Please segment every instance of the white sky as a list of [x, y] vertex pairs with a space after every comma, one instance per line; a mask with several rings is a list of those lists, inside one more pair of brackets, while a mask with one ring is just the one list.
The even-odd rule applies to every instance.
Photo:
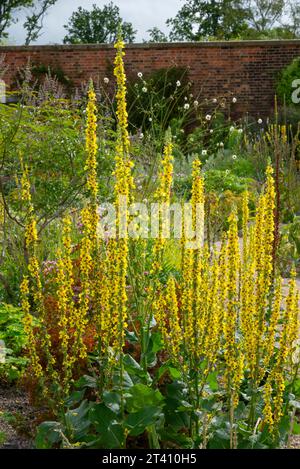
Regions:
[[[126, 21], [130, 21], [137, 31], [136, 40], [138, 42], [148, 38], [147, 30], [155, 26], [167, 33], [165, 22], [167, 18], [174, 17], [182, 5], [182, 0], [113, 0], [113, 3], [119, 6], [121, 17]], [[48, 14], [44, 21], [44, 26], [42, 35], [35, 44], [45, 44], [62, 43], [63, 38], [67, 33], [63, 26], [68, 20], [72, 13], [80, 6], [86, 9], [91, 9], [93, 4], [95, 4], [100, 7], [109, 3], [109, 0], [58, 0], [56, 4], [50, 9]], [[25, 14], [19, 15], [19, 22], [11, 26], [9, 30], [9, 44], [19, 45], [24, 43], [25, 34], [22, 26]]]

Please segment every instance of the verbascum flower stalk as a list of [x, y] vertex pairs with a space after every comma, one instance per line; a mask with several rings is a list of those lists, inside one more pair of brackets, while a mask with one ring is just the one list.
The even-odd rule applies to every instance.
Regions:
[[158, 186], [155, 192], [154, 197], [157, 203], [160, 204], [158, 216], [159, 216], [159, 229], [158, 236], [154, 243], [153, 250], [154, 263], [152, 269], [154, 273], [158, 273], [161, 267], [163, 251], [167, 240], [163, 237], [165, 224], [162, 208], [163, 206], [166, 210], [170, 206], [172, 182], [173, 178], [173, 157], [172, 153], [173, 147], [169, 131], [166, 136], [166, 144], [165, 142], [163, 157], [161, 163], [161, 169], [158, 178]]
[[72, 378], [73, 367], [76, 362], [78, 357], [76, 347], [74, 351], [73, 337], [75, 333], [76, 321], [76, 316], [73, 298], [74, 294], [73, 289], [74, 284], [72, 260], [71, 256], [72, 252], [71, 239], [71, 220], [70, 216], [66, 216], [63, 221], [63, 241], [64, 251], [58, 250], [57, 257], [57, 303], [59, 315], [58, 323], [60, 346], [62, 354], [62, 373], [61, 377], [63, 393], [67, 396]]
[[[128, 131], [128, 118], [126, 98], [126, 77], [123, 60], [124, 52], [124, 43], [120, 38], [115, 45], [116, 51], [114, 73], [117, 83], [117, 92], [116, 96], [117, 104], [117, 142], [115, 152], [115, 169], [114, 173], [115, 179], [115, 203], [117, 215], [116, 225], [117, 225], [117, 240], [109, 240], [107, 255], [115, 260], [115, 264], [109, 274], [111, 286], [111, 294], [109, 302], [113, 305], [112, 316], [112, 322], [115, 332], [112, 338], [112, 346], [115, 356], [121, 353], [125, 342], [125, 330], [127, 326], [127, 302], [126, 279], [128, 267], [128, 254], [129, 252], [127, 227], [129, 218], [127, 205], [133, 200], [133, 195], [134, 185], [132, 173], [133, 163], [130, 158], [130, 143]], [[125, 225], [126, 233], [122, 232]], [[124, 207], [123, 201], [127, 206]]]
[[87, 116], [86, 131], [86, 161], [85, 168], [87, 180], [86, 181], [86, 186], [88, 190], [89, 200], [90, 222], [90, 236], [94, 242], [97, 238], [96, 234], [98, 222], [97, 201], [98, 192], [97, 171], [97, 153], [98, 149], [97, 140], [97, 115], [96, 96], [92, 82], [90, 84], [88, 95], [88, 102], [86, 112]]
[[78, 355], [81, 359], [86, 359], [87, 355], [87, 349], [84, 341], [84, 337], [88, 320], [89, 310], [95, 296], [93, 277], [95, 269], [94, 260], [97, 253], [97, 228], [99, 220], [97, 206], [98, 187], [97, 176], [97, 116], [96, 97], [92, 82], [89, 87], [88, 98], [88, 102], [86, 111], [87, 115], [86, 130], [86, 162], [85, 166], [86, 178], [86, 186], [88, 194], [88, 201], [86, 206], [82, 209], [81, 214], [83, 229], [83, 236], [80, 246], [80, 264], [81, 290], [79, 296], [79, 306], [74, 312], [74, 353]]
[[157, 318], [158, 320], [158, 325], [162, 335], [162, 339], [166, 348], [175, 364], [178, 362], [181, 343], [182, 343], [182, 335], [181, 331], [177, 296], [175, 279], [171, 276], [168, 280], [165, 292], [161, 293]]
[[291, 278], [289, 282], [289, 290], [286, 302], [285, 310], [282, 319], [282, 324], [280, 332], [279, 347], [274, 365], [269, 375], [267, 382], [267, 389], [272, 388], [273, 393], [269, 393], [265, 391], [264, 402], [265, 400], [264, 414], [265, 422], [269, 424], [270, 429], [273, 433], [278, 426], [283, 415], [283, 409], [286, 373], [287, 373], [287, 366], [292, 355], [294, 341], [298, 337], [299, 331], [299, 311], [298, 300], [299, 298], [295, 278], [297, 273], [293, 269], [291, 273]]
[[231, 397], [231, 404], [236, 407], [238, 399], [239, 386], [243, 376], [243, 356], [240, 349], [240, 345], [236, 340], [239, 299], [238, 298], [238, 287], [240, 267], [240, 256], [238, 236], [237, 219], [236, 214], [232, 213], [229, 218], [229, 226], [227, 246], [228, 278], [228, 295], [227, 306], [225, 310], [223, 327], [224, 339], [224, 355], [226, 366], [225, 375], [226, 385]]
[[[44, 303], [40, 273], [40, 268], [36, 253], [37, 247], [38, 237], [36, 221], [34, 214], [34, 210], [31, 198], [29, 174], [28, 173], [28, 168], [24, 166], [22, 158], [20, 160], [22, 170], [21, 185], [21, 198], [28, 211], [25, 229], [25, 245], [28, 257], [28, 264], [27, 266], [28, 274], [24, 276], [20, 287], [21, 295], [21, 302], [24, 312], [24, 328], [28, 338], [28, 353], [33, 372], [36, 377], [40, 378], [44, 376], [44, 371], [46, 371], [48, 377], [50, 376], [55, 377], [54, 366], [55, 360], [51, 353], [51, 339], [45, 324], [45, 314]], [[39, 324], [39, 328], [34, 328], [33, 319], [31, 312], [31, 306], [29, 300], [30, 295], [32, 297], [33, 305], [38, 318]], [[46, 370], [44, 370], [41, 364], [40, 355], [36, 345], [40, 342], [39, 346], [45, 355], [46, 361]]]

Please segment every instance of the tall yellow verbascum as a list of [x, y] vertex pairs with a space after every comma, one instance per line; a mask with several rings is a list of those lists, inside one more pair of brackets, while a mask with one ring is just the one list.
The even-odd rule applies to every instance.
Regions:
[[240, 253], [238, 236], [237, 219], [236, 214], [232, 213], [229, 218], [229, 226], [227, 246], [228, 278], [228, 295], [227, 306], [224, 313], [224, 324], [223, 328], [224, 336], [224, 356], [226, 365], [225, 376], [227, 387], [230, 393], [231, 399], [231, 404], [235, 407], [238, 402], [239, 387], [243, 376], [243, 364], [244, 358], [239, 344], [236, 340], [236, 336], [238, 321], [239, 294], [238, 289], [240, 266]]
[[[45, 326], [45, 315], [44, 302], [40, 272], [40, 268], [37, 256], [37, 247], [38, 237], [36, 221], [34, 213], [34, 209], [31, 198], [29, 175], [27, 166], [24, 166], [22, 158], [20, 160], [22, 172], [21, 183], [21, 198], [27, 210], [27, 220], [25, 228], [25, 244], [28, 260], [27, 269], [28, 273], [24, 276], [20, 286], [21, 298], [21, 303], [24, 313], [24, 329], [28, 339], [28, 353], [33, 373], [38, 378], [42, 378], [46, 370], [48, 378], [51, 374], [54, 379], [56, 376], [54, 369], [55, 360], [51, 353], [51, 338]], [[38, 341], [40, 342], [39, 347], [44, 353], [47, 359], [45, 370], [43, 370], [37, 346]], [[34, 329], [33, 318], [31, 311], [32, 307], [38, 317], [39, 326]], [[32, 305], [29, 300], [30, 296], [32, 299]]]
[[96, 97], [92, 82], [90, 84], [88, 95], [86, 133], [86, 162], [85, 166], [86, 176], [86, 185], [88, 192], [88, 202], [81, 212], [81, 216], [83, 228], [83, 237], [80, 244], [80, 264], [81, 290], [79, 296], [79, 305], [77, 309], [74, 309], [74, 331], [75, 353], [82, 359], [87, 358], [87, 350], [84, 341], [84, 336], [88, 320], [89, 309], [95, 295], [94, 285], [92, 277], [95, 269], [94, 261], [97, 249], [97, 232], [98, 220], [97, 197], [98, 192], [97, 173], [97, 116]]
[[[265, 407], [263, 412], [265, 421], [269, 426], [272, 433], [278, 425], [283, 415], [283, 399], [285, 388], [285, 381], [288, 368], [288, 364], [291, 359], [293, 350], [294, 342], [299, 334], [299, 293], [296, 287], [296, 273], [293, 269], [291, 273], [291, 278], [289, 282], [289, 290], [286, 302], [285, 310], [282, 319], [282, 323], [279, 342], [279, 348], [274, 365], [268, 377], [265, 389], [264, 396]], [[279, 306], [275, 304], [277, 309]]]
[[126, 77], [123, 60], [124, 52], [124, 43], [120, 38], [115, 45], [116, 51], [114, 73], [117, 83], [117, 92], [116, 96], [117, 106], [117, 139], [115, 151], [115, 168], [114, 172], [115, 180], [115, 204], [117, 216], [116, 224], [117, 230], [117, 238], [109, 241], [107, 249], [107, 257], [114, 260], [113, 264], [106, 264], [107, 268], [108, 284], [110, 289], [109, 298], [104, 299], [109, 308], [108, 314], [111, 320], [113, 330], [112, 339], [112, 347], [115, 356], [121, 353], [125, 342], [125, 330], [127, 327], [127, 302], [126, 279], [128, 267], [128, 257], [129, 249], [128, 232], [127, 228], [129, 219], [128, 204], [133, 201], [133, 197], [134, 183], [132, 173], [133, 163], [130, 157], [130, 143], [128, 131], [128, 118], [126, 98]]
[[165, 291], [161, 292], [158, 302], [159, 305], [156, 317], [157, 323], [162, 335], [163, 342], [166, 349], [169, 353], [174, 363], [178, 362], [180, 355], [180, 349], [182, 342], [182, 333], [180, 323], [178, 303], [175, 279], [171, 276], [168, 280]]

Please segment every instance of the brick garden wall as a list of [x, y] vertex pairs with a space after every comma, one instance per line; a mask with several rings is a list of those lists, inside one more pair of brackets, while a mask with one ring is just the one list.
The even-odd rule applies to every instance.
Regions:
[[[238, 116], [248, 112], [252, 117], [268, 115], [272, 108], [274, 101], [274, 94], [276, 79], [281, 69], [291, 62], [293, 58], [300, 56], [300, 40], [289, 40], [287, 41], [245, 41], [194, 43], [148, 44], [135, 44], [127, 46], [125, 61], [128, 75], [135, 74], [140, 71], [146, 74], [156, 69], [172, 66], [189, 67], [189, 79], [193, 82], [195, 94], [201, 91], [203, 97], [211, 98], [222, 96], [227, 93], [237, 97], [234, 114]], [[32, 64], [44, 65], [62, 69], [76, 87], [91, 77], [95, 79], [107, 76], [111, 78], [113, 62], [115, 52], [112, 45], [54, 45], [52, 46], [0, 46], [0, 55], [5, 54], [5, 61], [9, 66], [4, 78], [9, 86], [13, 85], [18, 69], [26, 65], [29, 56]]]

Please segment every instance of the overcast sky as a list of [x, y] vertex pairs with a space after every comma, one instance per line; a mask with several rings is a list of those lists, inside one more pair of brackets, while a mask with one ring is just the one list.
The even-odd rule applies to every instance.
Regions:
[[[182, 0], [114, 0], [113, 3], [119, 6], [121, 17], [126, 21], [130, 21], [137, 31], [136, 41], [140, 42], [148, 37], [147, 30], [155, 26], [166, 32], [165, 22], [167, 18], [174, 17], [182, 5]], [[50, 10], [44, 21], [44, 26], [43, 33], [36, 43], [37, 44], [61, 43], [66, 32], [63, 26], [67, 21], [73, 12], [80, 6], [87, 9], [91, 9], [93, 4], [95, 4], [100, 7], [109, 3], [109, 0], [58, 0], [56, 4]], [[10, 35], [8, 43], [18, 45], [24, 43], [25, 34], [22, 25], [25, 14], [19, 16], [19, 22], [11, 27], [9, 31]]]

